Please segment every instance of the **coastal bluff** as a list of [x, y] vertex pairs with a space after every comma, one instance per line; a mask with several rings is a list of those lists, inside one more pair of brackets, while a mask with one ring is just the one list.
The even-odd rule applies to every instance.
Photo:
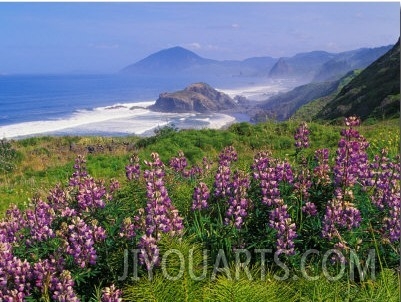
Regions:
[[182, 90], [170, 93], [169, 92], [161, 93], [155, 104], [149, 107], [148, 108], [154, 111], [164, 112], [179, 113], [193, 112], [202, 113], [216, 112], [235, 108], [237, 106], [234, 100], [226, 94], [218, 91], [205, 83], [194, 83]]

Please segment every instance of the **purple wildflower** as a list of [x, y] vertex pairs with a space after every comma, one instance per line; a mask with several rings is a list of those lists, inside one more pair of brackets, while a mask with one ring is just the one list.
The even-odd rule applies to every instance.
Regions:
[[97, 254], [94, 246], [96, 242], [102, 241], [106, 238], [105, 232], [100, 226], [96, 226], [94, 222], [92, 226], [87, 225], [85, 221], [79, 217], [74, 217], [71, 224], [64, 227], [66, 234], [65, 249], [67, 253], [73, 257], [75, 262], [79, 267], [84, 268], [90, 265], [95, 265], [97, 258]]
[[25, 211], [27, 225], [30, 229], [30, 233], [31, 235], [29, 239], [27, 239], [27, 245], [31, 245], [34, 241], [38, 242], [46, 240], [55, 236], [55, 234], [52, 227], [52, 223], [55, 218], [55, 213], [53, 209], [50, 205], [41, 200], [34, 199], [34, 209], [32, 210], [29, 209]]
[[358, 180], [366, 177], [368, 169], [366, 148], [370, 145], [360, 133], [352, 127], [359, 125], [359, 120], [354, 117], [349, 117], [345, 122], [348, 128], [341, 131], [342, 137], [339, 142], [337, 151], [336, 162], [333, 170], [334, 174], [335, 183], [337, 186], [341, 186], [345, 188], [352, 187]]
[[301, 149], [308, 148], [309, 144], [309, 131], [308, 126], [306, 122], [304, 122], [300, 124], [300, 125], [296, 130], [295, 135], [294, 133], [295, 145], [297, 151], [300, 151]]
[[105, 204], [105, 199], [109, 199], [109, 197], [106, 193], [106, 189], [103, 182], [97, 182], [91, 177], [84, 177], [78, 185], [79, 190], [76, 198], [78, 203], [78, 207], [85, 212], [92, 211], [97, 208], [104, 208]]
[[[183, 227], [183, 220], [176, 209], [173, 205], [169, 196], [167, 189], [164, 184], [164, 178], [165, 174], [164, 169], [164, 165], [157, 153], [152, 153], [153, 162], [145, 161], [145, 162], [151, 170], [144, 170], [144, 177], [146, 182], [147, 194], [147, 205], [142, 213], [142, 217], [145, 223], [142, 226], [144, 234], [141, 238], [138, 246], [147, 253], [142, 253], [143, 264], [145, 254], [151, 259], [158, 259], [158, 250], [157, 243], [160, 239], [161, 233], [166, 233], [172, 236], [182, 233]], [[151, 267], [148, 262], [147, 269]]]
[[207, 202], [210, 196], [210, 192], [206, 184], [202, 182], [200, 182], [198, 187], [194, 188], [192, 208], [192, 210], [198, 210], [205, 209], [209, 206]]
[[228, 200], [229, 207], [226, 213], [225, 224], [233, 224], [237, 229], [241, 229], [242, 225], [244, 224], [244, 220], [248, 215], [249, 205], [250, 207], [247, 191], [250, 185], [250, 180], [245, 173], [235, 172], [233, 176], [233, 180], [230, 184], [230, 194]]
[[306, 202], [304, 206], [302, 207], [302, 211], [308, 215], [311, 216], [316, 216], [318, 212], [317, 213], [316, 205], [314, 203], [310, 202]]
[[323, 219], [323, 223], [322, 236], [330, 240], [334, 238], [338, 238], [341, 239], [340, 231], [339, 228], [350, 230], [359, 226], [361, 221], [361, 216], [360, 212], [354, 205], [352, 201], [354, 200], [353, 194], [351, 190], [347, 189], [344, 196], [340, 188], [336, 188], [335, 197], [329, 202], [326, 208], [326, 212]]
[[140, 263], [145, 265], [147, 270], [149, 271], [150, 270], [155, 266], [159, 265], [160, 261], [160, 251], [158, 245], [157, 247], [157, 243], [159, 239], [154, 238], [152, 235], [148, 235], [144, 234], [140, 239], [138, 245], [138, 247], [141, 251], [139, 255], [139, 257]]
[[284, 254], [291, 255], [295, 253], [295, 247], [294, 240], [297, 236], [296, 231], [296, 226], [293, 222], [287, 211], [287, 207], [281, 199], [280, 204], [270, 212], [269, 217], [269, 226], [273, 228], [277, 231], [277, 242], [276, 240], [277, 251]]
[[74, 167], [74, 171], [72, 176], [70, 179], [70, 183], [69, 181], [70, 186], [74, 186], [80, 183], [81, 179], [86, 177], [88, 174], [86, 170], [86, 161], [83, 156], [79, 155], [78, 156], [75, 161]]
[[121, 290], [116, 288], [114, 284], [113, 284], [109, 287], [105, 287], [102, 291], [101, 302], [120, 302], [124, 300], [121, 298], [122, 294]]
[[128, 180], [132, 180], [133, 179], [138, 180], [140, 176], [140, 172], [139, 157], [137, 154], [134, 154], [130, 159], [130, 164], [125, 167], [126, 175], [126, 176]]
[[175, 172], [182, 174], [188, 165], [186, 157], [184, 155], [183, 151], [180, 150], [178, 153], [178, 157], [174, 157], [170, 160], [169, 165]]
[[309, 201], [309, 197], [310, 195], [309, 190], [312, 185], [311, 179], [310, 172], [307, 166], [307, 163], [305, 158], [301, 158], [301, 164], [299, 172], [296, 178], [296, 180], [294, 184], [294, 191], [299, 194], [299, 199], [303, 202], [307, 202]]
[[268, 206], [280, 204], [280, 198], [279, 183], [282, 173], [277, 173], [275, 172], [280, 171], [275, 168], [273, 161], [267, 153], [262, 152], [257, 154], [254, 159], [254, 163], [252, 166], [254, 179], [259, 180], [261, 189], [262, 197], [262, 202]]
[[124, 238], [130, 239], [134, 238], [136, 236], [136, 232], [135, 231], [137, 227], [133, 224], [131, 219], [132, 218], [128, 217], [124, 219], [120, 229], [119, 237], [126, 237]]
[[61, 274], [59, 278], [53, 278], [51, 284], [52, 290], [53, 288], [53, 293], [52, 298], [56, 301], [65, 301], [78, 302], [79, 300], [75, 293], [73, 289], [74, 283], [74, 282], [69, 271], [65, 270], [61, 273]]
[[330, 177], [329, 175], [330, 171], [330, 167], [328, 163], [329, 155], [329, 150], [327, 149], [319, 149], [315, 151], [315, 160], [317, 161], [317, 165], [314, 169], [313, 171], [313, 175], [315, 179], [315, 183], [317, 184], [328, 185], [330, 182]]

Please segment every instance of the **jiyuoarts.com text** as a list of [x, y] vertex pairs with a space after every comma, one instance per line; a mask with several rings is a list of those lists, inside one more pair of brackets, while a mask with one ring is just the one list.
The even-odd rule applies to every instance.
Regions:
[[[313, 249], [306, 250], [301, 256], [297, 273], [292, 273], [288, 265], [280, 259], [281, 251], [274, 252], [270, 249], [236, 249], [229, 255], [221, 248], [212, 260], [207, 249], [202, 251], [202, 264], [194, 261], [195, 249], [190, 249], [186, 255], [177, 249], [169, 249], [161, 255], [150, 255], [143, 249], [125, 250], [122, 256], [124, 265], [122, 274], [118, 277], [119, 281], [123, 281], [129, 277], [135, 280], [146, 277], [151, 280], [156, 269], [160, 269], [163, 276], [166, 280], [175, 281], [183, 278], [186, 271], [192, 280], [199, 281], [209, 278], [215, 280], [218, 274], [223, 274], [230, 280], [238, 280], [245, 275], [250, 281], [259, 278], [263, 281], [269, 277], [266, 262], [273, 263], [277, 268], [272, 277], [277, 280], [282, 281], [293, 279], [303, 278], [310, 281], [314, 281], [320, 278], [325, 278], [330, 281], [336, 281], [344, 277], [347, 270], [350, 280], [354, 281], [357, 275], [360, 281], [369, 278], [375, 281], [376, 257], [375, 249], [370, 249], [366, 259], [361, 259], [354, 250], [350, 250], [347, 254], [349, 261], [345, 261], [344, 252], [335, 248], [324, 251]], [[308, 268], [312, 259], [318, 259], [322, 274], [312, 274]], [[251, 274], [251, 261], [259, 266], [260, 275], [256, 276]], [[147, 271], [147, 276], [139, 276], [139, 266], [145, 267]], [[173, 259], [176, 267], [178, 259], [179, 267], [171, 272], [171, 259]], [[235, 260], [234, 267], [229, 265], [228, 256]], [[331, 270], [332, 264], [336, 263], [336, 271]]]

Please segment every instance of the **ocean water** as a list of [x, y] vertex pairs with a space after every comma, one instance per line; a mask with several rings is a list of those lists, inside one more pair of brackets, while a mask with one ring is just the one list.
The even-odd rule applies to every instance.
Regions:
[[[37, 135], [126, 135], [130, 134], [145, 135], [151, 135], [155, 128], [173, 123], [179, 128], [219, 128], [236, 120], [234, 117], [222, 114], [177, 114], [152, 112], [145, 108], [154, 103], [160, 93], [182, 89], [192, 83], [202, 81], [201, 76], [184, 77], [138, 76], [112, 74], [108, 75], [20, 75], [0, 76], [0, 138], [18, 138]], [[265, 79], [245, 78], [217, 78], [209, 77], [207, 83], [233, 96], [239, 94], [256, 99], [265, 98], [267, 94], [282, 90], [286, 86], [281, 83], [271, 83]]]

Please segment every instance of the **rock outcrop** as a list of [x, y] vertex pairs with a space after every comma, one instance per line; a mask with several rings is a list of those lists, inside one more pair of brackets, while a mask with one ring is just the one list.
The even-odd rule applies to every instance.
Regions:
[[155, 104], [148, 108], [155, 111], [181, 113], [185, 112], [197, 112], [201, 113], [216, 112], [235, 108], [236, 104], [232, 98], [225, 94], [216, 90], [207, 84], [205, 83], [195, 83], [187, 87], [183, 90], [171, 93], [161, 93]]

